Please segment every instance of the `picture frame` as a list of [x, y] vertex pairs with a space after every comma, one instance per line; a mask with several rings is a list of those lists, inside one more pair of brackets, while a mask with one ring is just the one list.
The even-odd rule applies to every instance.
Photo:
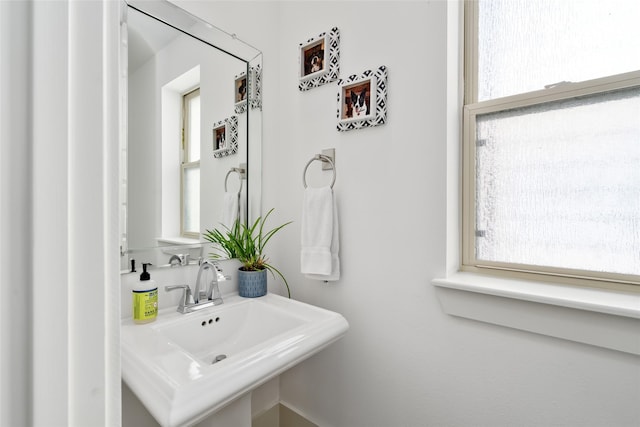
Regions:
[[214, 123], [212, 130], [212, 140], [213, 152], [215, 159], [234, 154], [238, 151], [238, 120], [237, 116], [233, 116]]
[[387, 66], [381, 66], [375, 70], [367, 70], [359, 75], [352, 75], [345, 79], [339, 79], [338, 84], [339, 89], [337, 96], [338, 103], [337, 114], [337, 131], [346, 131], [368, 127], [378, 126], [386, 123], [387, 111], [386, 107], [387, 101]]
[[246, 111], [250, 92], [249, 83], [249, 79], [246, 72], [243, 72], [235, 76], [234, 81], [234, 110], [236, 114], [240, 114]]
[[262, 68], [260, 64], [255, 65], [250, 67], [249, 90], [249, 99], [250, 107], [254, 109], [262, 109]]
[[249, 75], [247, 76], [246, 72], [243, 72], [234, 77], [234, 112], [237, 114], [243, 114], [249, 107], [253, 109], [262, 109], [262, 68], [260, 64], [249, 67]]
[[339, 73], [339, 41], [340, 37], [338, 28], [335, 27], [330, 30], [299, 44], [299, 91], [305, 91], [325, 84], [337, 80]]

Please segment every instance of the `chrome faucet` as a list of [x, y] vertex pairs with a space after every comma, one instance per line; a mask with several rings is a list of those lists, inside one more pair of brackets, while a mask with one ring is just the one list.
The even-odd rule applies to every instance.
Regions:
[[178, 266], [185, 266], [189, 264], [189, 254], [175, 254], [170, 257], [169, 263], [171, 267]]
[[[223, 304], [223, 300], [218, 285], [218, 269], [210, 260], [205, 260], [201, 262], [196, 281], [193, 294], [191, 292], [191, 288], [187, 285], [169, 286], [165, 286], [165, 291], [172, 291], [178, 289], [183, 289], [183, 294], [180, 302], [177, 308], [177, 311], [184, 314], [202, 309], [208, 307]], [[202, 289], [201, 281], [204, 270], [211, 270], [213, 277], [206, 291]]]
[[[223, 303], [219, 289], [218, 282], [218, 270], [215, 264], [210, 261], [205, 259], [201, 263], [199, 268], [194, 290], [194, 301], [197, 305], [203, 296], [208, 300], [219, 301], [216, 305]], [[206, 270], [212, 270], [213, 277], [206, 291], [201, 289], [201, 283], [202, 273]]]
[[171, 267], [178, 266], [182, 264], [182, 262], [179, 256], [174, 254], [170, 257], [169, 264]]

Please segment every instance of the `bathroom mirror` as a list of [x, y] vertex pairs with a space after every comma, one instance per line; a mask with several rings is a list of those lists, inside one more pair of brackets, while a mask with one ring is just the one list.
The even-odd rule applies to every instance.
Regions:
[[262, 68], [261, 52], [231, 35], [207, 23], [166, 1], [128, 1], [123, 7], [121, 57], [123, 71], [121, 78], [122, 108], [120, 217], [122, 270], [135, 257], [139, 263], [146, 261], [140, 253], [158, 247], [170, 249], [167, 254], [179, 252], [181, 246], [198, 247], [202, 231], [220, 226], [223, 220], [225, 193], [239, 194], [238, 213], [242, 221], [260, 214], [261, 103], [259, 85]]

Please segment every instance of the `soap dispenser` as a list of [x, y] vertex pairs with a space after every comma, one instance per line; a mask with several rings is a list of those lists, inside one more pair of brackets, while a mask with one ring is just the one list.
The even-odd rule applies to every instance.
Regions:
[[132, 290], [133, 302], [133, 319], [134, 323], [141, 324], [153, 322], [156, 319], [158, 310], [158, 289], [155, 281], [151, 279], [150, 275], [147, 271], [147, 267], [151, 263], [142, 263], [143, 271], [140, 276], [140, 280], [134, 283]]

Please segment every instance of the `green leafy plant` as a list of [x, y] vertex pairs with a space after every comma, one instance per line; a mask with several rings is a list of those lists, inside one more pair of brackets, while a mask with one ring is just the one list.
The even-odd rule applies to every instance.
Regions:
[[[218, 244], [223, 252], [230, 258], [236, 258], [243, 264], [241, 269], [247, 271], [253, 271], [266, 270], [270, 271], [274, 278], [276, 273], [280, 276], [285, 284], [290, 299], [291, 294], [289, 286], [287, 281], [283, 274], [275, 267], [269, 263], [264, 251], [267, 244], [276, 233], [292, 222], [287, 222], [268, 231], [265, 231], [265, 225], [268, 218], [274, 209], [272, 209], [263, 217], [258, 217], [253, 224], [249, 226], [243, 223], [237, 221], [231, 229], [225, 226], [225, 231], [213, 230], [207, 230], [203, 237], [210, 242]], [[220, 258], [220, 254], [209, 254], [215, 258]]]
[[236, 247], [236, 242], [239, 238], [240, 234], [240, 222], [236, 221], [231, 229], [223, 225], [224, 229], [223, 231], [216, 229], [210, 230], [206, 230], [206, 233], [203, 233], [203, 238], [212, 243], [216, 244], [218, 250], [222, 251], [223, 254], [212, 252], [209, 253], [209, 257], [213, 259], [230, 258], [228, 259], [238, 258]]

